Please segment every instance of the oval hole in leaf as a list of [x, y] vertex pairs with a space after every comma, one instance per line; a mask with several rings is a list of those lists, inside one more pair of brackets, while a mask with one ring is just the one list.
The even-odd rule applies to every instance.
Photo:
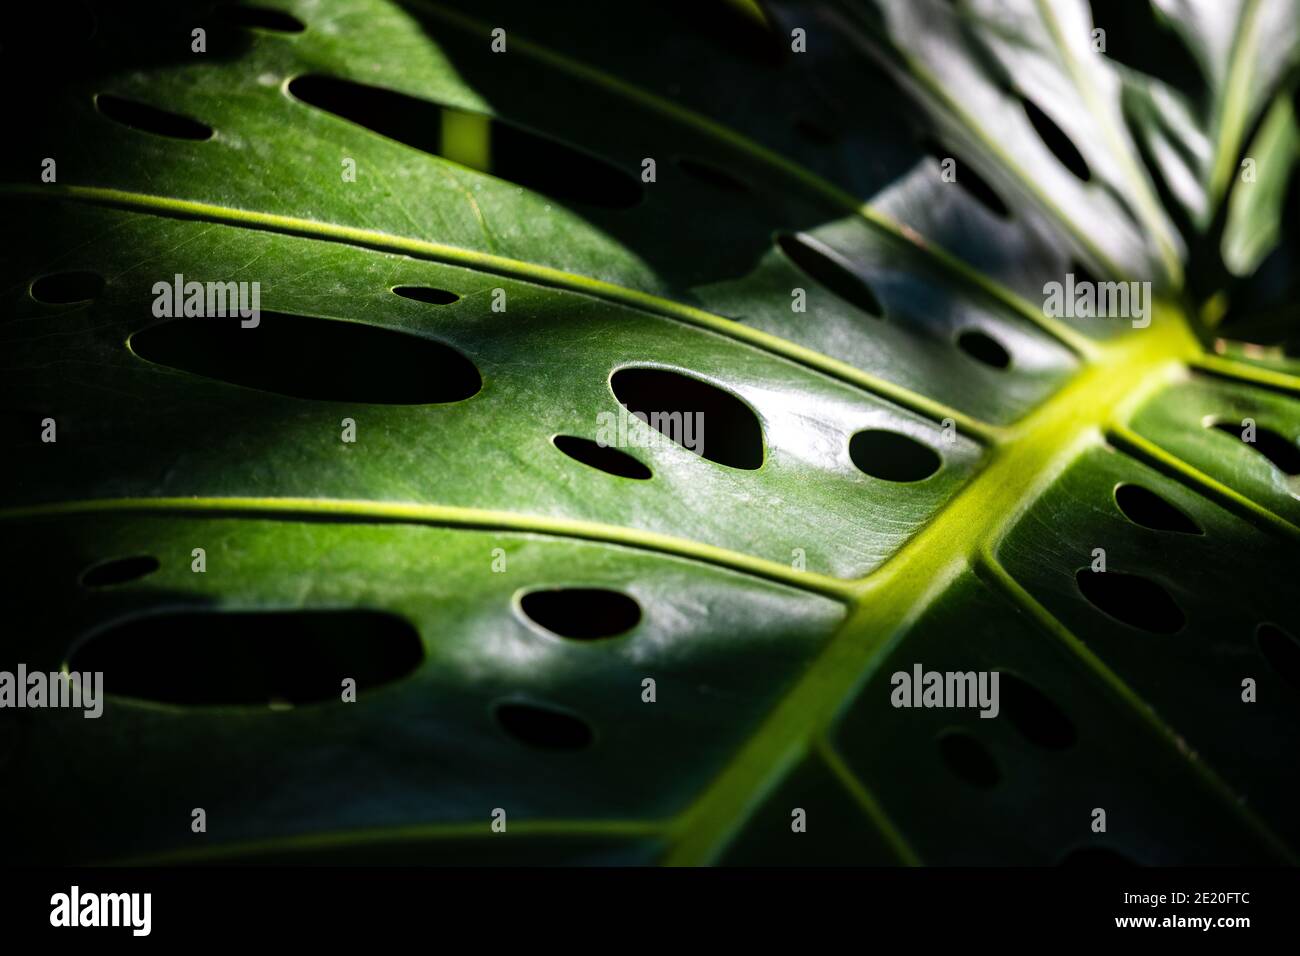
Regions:
[[1024, 97], [1019, 97], [1025, 112], [1034, 128], [1044, 143], [1057, 159], [1079, 179], [1085, 182], [1091, 180], [1091, 172], [1083, 156], [1072, 141], [1056, 123], [1032, 101]]
[[1153, 530], [1202, 535], [1202, 529], [1180, 510], [1153, 492], [1137, 484], [1121, 484], [1115, 489], [1114, 496], [1119, 510], [1133, 523]]
[[1072, 747], [1078, 738], [1074, 724], [1056, 704], [1034, 686], [1014, 674], [1004, 671], [999, 674], [999, 689], [1000, 707], [1014, 727], [1030, 742], [1045, 749], [1060, 750]]
[[460, 296], [450, 291], [431, 287], [402, 286], [391, 289], [396, 294], [405, 298], [429, 304], [442, 305], [451, 304], [459, 300]]
[[168, 320], [138, 332], [129, 339], [132, 351], [147, 361], [234, 384], [297, 398], [382, 404], [433, 404], [465, 400], [478, 392], [483, 382], [474, 363], [450, 346], [420, 336], [359, 323], [311, 318], [263, 311], [258, 326], [243, 329], [237, 316], [222, 318], [193, 318]]
[[418, 667], [425, 654], [417, 631], [404, 619], [391, 613], [368, 610], [225, 612], [198, 610], [167, 613], [128, 620], [92, 637], [73, 650], [69, 663], [70, 671], [103, 671], [104, 685], [112, 695], [184, 706], [265, 706], [274, 701], [304, 704], [341, 700], [344, 678], [355, 679], [359, 694], [405, 677]]
[[299, 100], [411, 147], [512, 182], [560, 200], [611, 209], [627, 209], [641, 202], [642, 190], [637, 178], [584, 151], [483, 114], [457, 109], [386, 89], [322, 75], [305, 75], [290, 80], [288, 91]]
[[991, 789], [1000, 781], [1000, 772], [994, 758], [981, 741], [964, 731], [949, 731], [939, 736], [938, 745], [942, 759], [951, 772], [960, 779], [979, 789]]
[[559, 588], [534, 590], [523, 595], [520, 602], [523, 611], [532, 621], [544, 629], [563, 637], [579, 640], [595, 640], [613, 637], [628, 632], [641, 620], [641, 608], [634, 598], [617, 591], [599, 588]]
[[1010, 218], [1010, 210], [1000, 196], [971, 166], [962, 164], [958, 160], [958, 166], [956, 184], [996, 217], [1005, 220]]
[[762, 466], [764, 453], [762, 429], [755, 413], [739, 398], [713, 385], [683, 374], [665, 369], [633, 367], [616, 370], [611, 377], [611, 388], [616, 398], [632, 413], [645, 415], [650, 426], [687, 449], [713, 462], [738, 469], [753, 470]]
[[538, 749], [568, 751], [582, 750], [591, 745], [594, 735], [589, 725], [581, 718], [553, 708], [515, 702], [508, 702], [497, 705], [495, 712], [496, 719], [505, 732], [521, 743]]
[[306, 28], [305, 23], [288, 13], [280, 10], [264, 7], [248, 5], [219, 6], [215, 12], [224, 22], [237, 26], [286, 33], [302, 33]]
[[198, 141], [208, 140], [215, 134], [212, 128], [194, 119], [133, 100], [111, 94], [102, 93], [95, 96], [95, 105], [99, 112], [108, 118], [132, 129], [170, 138]]
[[884, 312], [882, 306], [869, 285], [852, 270], [847, 260], [828, 246], [803, 234], [779, 234], [776, 241], [780, 249], [796, 267], [840, 298], [853, 305], [875, 318], [883, 318]]
[[1089, 567], [1077, 571], [1076, 581], [1081, 594], [1097, 608], [1114, 619], [1133, 627], [1153, 633], [1172, 634], [1180, 630], [1185, 622], [1185, 617], [1180, 607], [1161, 585], [1143, 576], [1111, 571], [1093, 572]]
[[1262, 655], [1293, 689], [1300, 691], [1300, 641], [1279, 627], [1270, 623], [1264, 623], [1258, 627], [1256, 635], [1258, 645]]
[[97, 273], [86, 271], [68, 271], [39, 277], [32, 283], [30, 291], [32, 297], [38, 301], [49, 304], [70, 304], [96, 299], [102, 292], [105, 285], [105, 279]]
[[615, 476], [637, 480], [646, 480], [652, 478], [652, 472], [648, 467], [634, 457], [612, 446], [603, 446], [592, 440], [576, 436], [556, 435], [552, 440], [556, 448], [571, 458], [583, 464]]
[[1008, 368], [1011, 362], [1011, 357], [1007, 349], [994, 338], [979, 330], [967, 329], [958, 335], [957, 344], [961, 349], [974, 359], [992, 368], [1000, 370]]
[[155, 557], [147, 555], [138, 555], [99, 563], [86, 570], [81, 577], [81, 584], [87, 587], [95, 588], [113, 586], [129, 582], [151, 574], [159, 569], [160, 563]]
[[942, 461], [938, 453], [926, 445], [906, 435], [888, 430], [868, 429], [855, 434], [850, 438], [849, 449], [850, 457], [857, 468], [869, 476], [893, 482], [914, 482], [923, 480], [938, 471]]
[[1007, 219], [1011, 216], [1009, 208], [996, 191], [979, 174], [975, 169], [932, 138], [926, 136], [921, 142], [926, 152], [942, 165], [943, 159], [953, 159], [955, 166], [955, 181], [958, 186], [993, 215], [1000, 219]]
[[679, 156], [676, 160], [677, 166], [690, 177], [704, 184], [723, 191], [735, 193], [746, 193], [750, 191], [748, 185], [724, 169], [706, 161]]
[[1215, 422], [1212, 427], [1234, 438], [1246, 447], [1255, 451], [1270, 461], [1274, 466], [1287, 475], [1300, 475], [1300, 449], [1295, 444], [1271, 429], [1256, 424], [1254, 442], [1242, 442], [1242, 427], [1238, 424], [1230, 422]]

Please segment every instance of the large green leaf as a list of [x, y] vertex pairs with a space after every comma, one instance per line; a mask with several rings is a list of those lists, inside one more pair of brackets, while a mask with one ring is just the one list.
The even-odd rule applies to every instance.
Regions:
[[[60, 710], [0, 710], [3, 841], [20, 859], [710, 863], [1233, 862], [1294, 859], [1300, 617], [1285, 588], [1296, 567], [1300, 382], [1293, 367], [1213, 337], [1202, 321], [1234, 295], [1259, 317], [1288, 294], [1264, 280], [1288, 249], [1296, 36], [1293, 0], [1152, 7], [1153, 33], [1149, 71], [1094, 51], [1090, 6], [1078, 0], [627, 4], [595, 13], [582, 4], [278, 0], [257, 10], [159, 1], [81, 20], [60, 5], [7, 52], [18, 74], [40, 61], [66, 72], [6, 108], [24, 138], [0, 159], [7, 239], [3, 267], [3, 511], [10, 619], [0, 669], [103, 668], [110, 697], [100, 721]], [[890, 675], [919, 663], [929, 670], [1000, 670], [1006, 681], [1003, 719], [890, 706]], [[1146, 281], [1157, 291], [1149, 323], [1048, 314], [1044, 286], [1070, 273]], [[260, 283], [261, 323], [158, 316], [155, 284], [194, 280]], [[704, 413], [703, 456], [625, 415], [624, 457], [582, 460], [623, 405]], [[1230, 182], [1239, 157], [1256, 142], [1264, 174], [1248, 194]], [[1179, 93], [1170, 42], [1193, 58], [1205, 96]], [[319, 690], [353, 674], [361, 684], [355, 704]], [[1094, 807], [1108, 808], [1110, 832], [1091, 832]], [[1109, 570], [1084, 579], [1101, 548]]]

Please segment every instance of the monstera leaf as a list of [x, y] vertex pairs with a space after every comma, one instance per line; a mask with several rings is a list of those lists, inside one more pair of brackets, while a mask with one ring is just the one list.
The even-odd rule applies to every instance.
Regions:
[[[103, 673], [102, 716], [56, 708], [0, 709], [3, 845], [25, 861], [280, 861], [733, 863], [1214, 862], [1295, 860], [1300, 613], [1291, 593], [1300, 549], [1300, 372], [1284, 345], [1297, 342], [1296, 87], [1300, 9], [1294, 0], [935, 0], [578, 4], [404, 0], [266, 0], [257, 6], [173, 2], [51, 5], [4, 42], [16, 141], [3, 153], [3, 520], [8, 620], [0, 671]], [[998, 672], [1000, 712], [893, 706], [895, 673]], [[1096, 318], [1065, 292], [1104, 283], [1126, 295], [1126, 314]], [[242, 302], [247, 312], [219, 317], [190, 283]]]

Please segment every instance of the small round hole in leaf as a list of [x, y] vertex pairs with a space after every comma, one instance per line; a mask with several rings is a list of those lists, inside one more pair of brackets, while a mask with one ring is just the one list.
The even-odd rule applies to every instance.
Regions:
[[579, 717], [550, 707], [518, 702], [505, 702], [495, 707], [495, 718], [504, 731], [517, 741], [531, 747], [544, 750], [575, 751], [589, 747], [595, 738], [589, 725]]
[[459, 300], [460, 296], [450, 291], [431, 287], [407, 286], [400, 286], [392, 289], [394, 293], [404, 298], [435, 305], [446, 305], [451, 304]]
[[616, 370], [609, 381], [616, 399], [651, 428], [702, 458], [728, 467], [755, 471], [762, 466], [764, 455], [763, 433], [758, 417], [744, 401], [729, 392], [710, 383], [673, 370], [654, 367], [627, 367]]
[[1118, 486], [1114, 493], [1116, 503], [1120, 511], [1133, 523], [1153, 530], [1202, 535], [1202, 529], [1187, 515], [1155, 493], [1139, 485], [1126, 483]]
[[1074, 724], [1058, 706], [1036, 687], [1011, 672], [999, 672], [999, 693], [1001, 710], [1025, 739], [1038, 746], [1052, 750], [1068, 749], [1076, 742], [1077, 734]]
[[1011, 357], [1007, 349], [994, 338], [979, 330], [967, 329], [958, 335], [957, 344], [966, 354], [985, 365], [1000, 370], [1008, 368], [1011, 362]]
[[1151, 633], [1172, 634], [1182, 629], [1185, 623], [1185, 615], [1175, 601], [1161, 585], [1143, 576], [1112, 571], [1096, 572], [1084, 567], [1077, 572], [1076, 581], [1081, 594], [1093, 605], [1107, 615], [1125, 624]]
[[99, 112], [108, 118], [129, 128], [169, 138], [196, 141], [204, 141], [212, 138], [214, 132], [212, 128], [194, 119], [134, 100], [102, 92], [95, 97], [95, 105]]
[[1268, 428], [1256, 425], [1253, 443], [1242, 441], [1243, 429], [1239, 424], [1225, 421], [1217, 421], [1212, 427], [1235, 438], [1248, 448], [1255, 451], [1264, 457], [1283, 473], [1291, 476], [1300, 475], [1300, 447], [1280, 434]]
[[850, 457], [857, 468], [869, 476], [893, 482], [914, 482], [923, 480], [938, 471], [942, 462], [940, 455], [928, 446], [907, 435], [887, 430], [869, 429], [853, 434], [849, 444]]
[[571, 458], [588, 466], [615, 476], [637, 480], [649, 480], [652, 476], [651, 470], [636, 458], [612, 446], [602, 445], [595, 441], [581, 437], [565, 435], [556, 435], [552, 440], [556, 448]]
[[557, 588], [530, 591], [520, 598], [521, 608], [529, 619], [547, 631], [567, 638], [579, 640], [595, 640], [613, 637], [626, 633], [639, 623], [642, 611], [635, 599], [618, 591], [600, 588]]
[[1010, 217], [1010, 209], [1001, 197], [973, 167], [932, 138], [926, 137], [921, 140], [922, 147], [942, 166], [944, 160], [952, 159], [953, 164], [954, 182], [971, 197], [996, 217], [1004, 220]]
[[1085, 182], [1091, 180], [1092, 174], [1082, 154], [1068, 136], [1045, 112], [1029, 99], [1021, 97], [1020, 100], [1026, 114], [1037, 133], [1047, 147], [1065, 167], [1079, 179]]
[[776, 241], [779, 248], [796, 267], [835, 295], [865, 312], [874, 318], [883, 318], [883, 307], [867, 282], [854, 271], [847, 259], [820, 241], [801, 234], [788, 233], [777, 236]]

